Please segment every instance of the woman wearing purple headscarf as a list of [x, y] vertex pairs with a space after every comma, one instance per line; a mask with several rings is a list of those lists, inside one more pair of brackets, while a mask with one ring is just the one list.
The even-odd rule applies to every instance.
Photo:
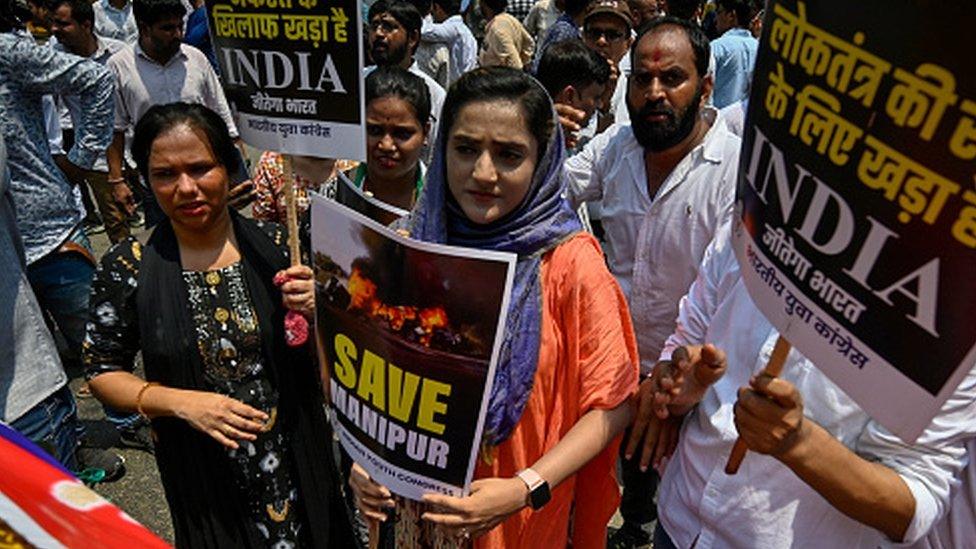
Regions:
[[460, 498], [429, 494], [421, 505], [394, 501], [387, 489], [375, 483], [355, 464], [350, 481], [360, 510], [368, 520], [384, 521], [387, 509], [397, 508], [397, 546], [474, 545], [478, 547], [566, 547], [571, 538], [573, 547], [603, 547], [606, 525], [620, 500], [613, 470], [618, 441], [632, 414], [629, 398], [636, 391], [638, 362], [632, 326], [624, 298], [606, 267], [598, 243], [584, 231], [564, 197], [562, 137], [550, 99], [537, 81], [515, 69], [488, 68], [468, 72], [452, 86], [442, 112], [441, 133], [426, 186], [414, 214], [412, 236], [420, 240], [518, 254], [518, 262], [505, 332], [487, 413], [483, 446], [469, 497]]

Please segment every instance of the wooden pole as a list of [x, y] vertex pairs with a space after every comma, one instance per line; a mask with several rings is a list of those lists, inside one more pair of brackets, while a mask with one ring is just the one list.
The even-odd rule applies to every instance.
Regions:
[[380, 523], [377, 521], [368, 518], [368, 534], [369, 538], [368, 545], [368, 549], [378, 549], [379, 545], [380, 529]]
[[291, 266], [296, 266], [301, 264], [301, 260], [298, 229], [297, 212], [297, 201], [295, 189], [291, 157], [287, 154], [282, 154], [282, 169], [284, 180], [284, 191], [286, 206], [286, 223], [288, 234], [288, 243]]
[[[763, 371], [763, 374], [772, 377], [778, 377], [781, 373], [787, 356], [792, 346], [781, 334], [777, 339], [769, 360]], [[725, 473], [729, 475], [735, 475], [737, 472], [748, 450], [743, 440], [738, 437], [726, 464]]]

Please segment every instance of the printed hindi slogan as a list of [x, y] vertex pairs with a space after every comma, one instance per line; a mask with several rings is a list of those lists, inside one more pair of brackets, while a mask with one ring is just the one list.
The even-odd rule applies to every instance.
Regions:
[[316, 288], [316, 330], [334, 428], [345, 451], [374, 478], [398, 495], [417, 500], [431, 492], [459, 496], [467, 494], [479, 449], [514, 273], [515, 255], [457, 248], [414, 241], [338, 203], [317, 195], [312, 198], [312, 242]]
[[907, 441], [914, 441], [976, 361], [976, 285], [970, 284], [976, 269], [976, 83], [970, 60], [976, 43], [968, 26], [976, 14], [972, 3], [929, 4], [913, 3], [780, 0], [769, 2], [755, 71], [740, 165], [735, 240], [744, 280], [757, 304], [780, 332], [877, 420]]
[[363, 61], [359, 2], [355, 0], [207, 0], [207, 7], [211, 34], [225, 92], [236, 115], [242, 139], [260, 149], [314, 156], [364, 160], [364, 105], [362, 71]]

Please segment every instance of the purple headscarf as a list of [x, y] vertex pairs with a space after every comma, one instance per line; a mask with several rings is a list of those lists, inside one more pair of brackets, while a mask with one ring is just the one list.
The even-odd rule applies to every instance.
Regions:
[[506, 324], [488, 407], [483, 440], [490, 445], [496, 445], [507, 439], [520, 419], [531, 391], [538, 360], [541, 334], [542, 296], [539, 274], [542, 256], [568, 238], [582, 230], [580, 220], [565, 198], [566, 181], [563, 175], [564, 150], [562, 134], [557, 115], [552, 111], [554, 130], [545, 150], [538, 161], [529, 191], [521, 204], [509, 214], [489, 224], [477, 224], [469, 220], [449, 192], [446, 170], [446, 147], [448, 128], [442, 127], [438, 137], [434, 156], [421, 197], [413, 213], [411, 235], [418, 240], [473, 248], [514, 253], [518, 255]]

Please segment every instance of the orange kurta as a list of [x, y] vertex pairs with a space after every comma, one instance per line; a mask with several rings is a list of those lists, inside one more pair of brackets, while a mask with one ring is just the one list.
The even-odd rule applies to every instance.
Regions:
[[[539, 361], [532, 390], [520, 421], [509, 438], [494, 449], [492, 465], [479, 460], [474, 478], [512, 477], [520, 470], [531, 465], [556, 445], [585, 413], [594, 409], [612, 409], [637, 392], [638, 362], [635, 338], [626, 301], [615, 280], [607, 269], [599, 245], [590, 234], [575, 236], [543, 257], [541, 268], [543, 309]], [[615, 460], [620, 440], [619, 436], [609, 446], [575, 475], [553, 489], [551, 501], [538, 513], [526, 508], [474, 543], [476, 548], [531, 548], [566, 547], [572, 510], [573, 549], [586, 549], [605, 546], [606, 526], [619, 503], [619, 492], [615, 477]]]

